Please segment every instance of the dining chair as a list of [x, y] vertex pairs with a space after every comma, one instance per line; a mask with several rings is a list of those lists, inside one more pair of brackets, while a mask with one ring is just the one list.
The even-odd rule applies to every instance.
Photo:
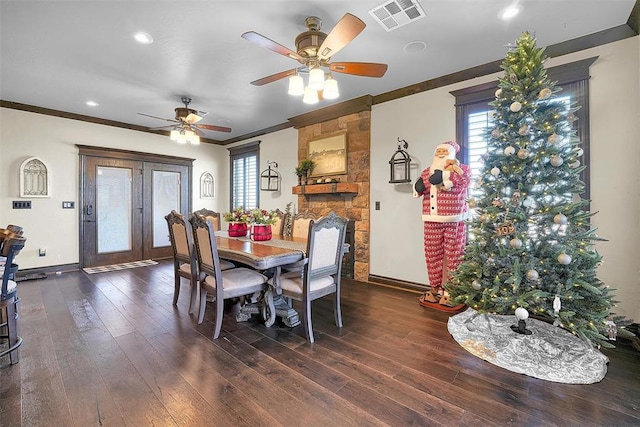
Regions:
[[275, 210], [277, 217], [276, 221], [272, 226], [272, 233], [275, 235], [281, 236], [283, 235], [283, 231], [284, 223], [285, 213], [278, 209]]
[[[165, 217], [167, 222], [169, 231], [169, 235], [173, 253], [174, 263], [174, 291], [173, 304], [176, 305], [178, 300], [182, 278], [189, 280], [190, 292], [189, 314], [193, 314], [197, 306], [198, 283], [201, 278], [196, 257], [191, 227], [186, 222], [184, 216], [174, 210]], [[235, 268], [234, 264], [228, 261], [223, 261], [221, 268], [226, 269]]]
[[197, 297], [197, 284], [200, 278], [190, 227], [186, 223], [184, 217], [179, 213], [174, 210], [165, 216], [168, 226], [174, 261], [174, 288], [173, 305], [177, 305], [181, 284], [181, 278], [185, 278], [189, 281], [190, 297], [190, 301], [188, 311], [191, 315], [196, 307]]
[[18, 349], [22, 343], [22, 338], [17, 335], [18, 312], [17, 307], [19, 300], [17, 293], [17, 284], [15, 281], [15, 274], [18, 270], [18, 266], [14, 261], [19, 252], [24, 248], [26, 241], [25, 237], [14, 236], [5, 240], [0, 253], [6, 259], [6, 263], [0, 270], [1, 278], [2, 282], [0, 296], [0, 331], [1, 329], [0, 338], [8, 340], [8, 348], [0, 352], [0, 358], [9, 354], [10, 364], [18, 363]]
[[19, 237], [22, 233], [20, 229], [20, 234], [17, 234], [16, 232], [9, 229], [0, 228], [0, 267], [4, 266], [6, 262], [6, 257], [1, 255], [2, 249], [5, 241], [7, 241], [14, 237]]
[[264, 291], [267, 285], [267, 277], [252, 269], [242, 267], [226, 270], [222, 270], [214, 232], [211, 221], [200, 215], [192, 214], [189, 219], [192, 226], [197, 258], [200, 271], [204, 276], [200, 281], [200, 302], [198, 324], [203, 323], [206, 306], [207, 291], [215, 296], [216, 315], [213, 339], [217, 339], [220, 334], [224, 311], [224, 301], [228, 299], [242, 297]]
[[17, 235], [21, 236], [23, 233], [23, 227], [21, 226], [16, 225], [12, 224], [8, 224], [10, 225], [7, 225], [7, 230], [11, 231]]
[[196, 214], [201, 215], [206, 217], [206, 218], [211, 220], [214, 231], [220, 231], [221, 229], [221, 224], [220, 213], [204, 208], [201, 209], [193, 212]]
[[276, 289], [276, 293], [281, 292], [285, 297], [302, 302], [303, 318], [306, 337], [310, 343], [314, 343], [314, 336], [312, 323], [311, 306], [312, 301], [333, 294], [335, 323], [338, 327], [342, 327], [342, 320], [340, 302], [341, 272], [346, 229], [348, 220], [332, 212], [316, 221], [310, 220], [307, 232], [307, 253], [302, 270], [302, 274], [298, 271], [282, 272], [282, 268], [277, 267], [274, 277], [270, 280], [269, 284]]
[[302, 211], [294, 215], [292, 219], [292, 236], [295, 237], [306, 238], [308, 233], [310, 221], [317, 219], [317, 216], [313, 213], [309, 211]]

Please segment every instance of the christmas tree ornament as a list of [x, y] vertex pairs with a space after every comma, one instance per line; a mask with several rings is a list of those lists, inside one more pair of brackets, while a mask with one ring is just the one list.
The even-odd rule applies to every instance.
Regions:
[[505, 223], [496, 226], [496, 232], [498, 236], [510, 235], [511, 234], [515, 233], [515, 226], [511, 223]]
[[572, 259], [573, 258], [569, 255], [565, 253], [562, 253], [558, 255], [557, 259], [558, 263], [562, 264], [563, 265], [568, 265], [571, 263]]
[[547, 139], [547, 141], [551, 144], [556, 144], [561, 139], [560, 136], [555, 133], [552, 133]]
[[500, 131], [497, 129], [493, 129], [491, 133], [491, 136], [494, 138], [498, 138], [500, 135]]
[[529, 280], [533, 281], [538, 280], [539, 276], [538, 272], [536, 270], [532, 269], [531, 269], [526, 272], [526, 278]]
[[554, 223], [561, 225], [566, 225], [567, 223], [567, 217], [564, 215], [560, 213], [561, 214], [556, 214], [553, 219]]
[[502, 88], [501, 90], [500, 88], [496, 90], [495, 93], [495, 97], [498, 98], [500, 97], [502, 93]]
[[519, 205], [521, 196], [520, 192], [517, 190], [515, 191], [514, 191], [511, 198], [511, 202], [512, 206], [516, 207]]
[[574, 169], [579, 167], [581, 164], [579, 160], [577, 160], [571, 163], [569, 163], [569, 167]]
[[532, 334], [531, 330], [526, 329], [526, 320], [529, 316], [529, 312], [523, 307], [518, 307], [515, 311], [515, 315], [518, 320], [518, 325], [511, 325], [511, 329], [515, 332], [519, 334], [528, 335]]
[[582, 148], [578, 148], [575, 150], [576, 156], [580, 157], [584, 154], [584, 150]]
[[476, 280], [474, 280], [471, 285], [472, 288], [477, 291], [481, 289], [482, 289], [481, 283]]
[[556, 167], [560, 167], [564, 162], [564, 161], [562, 157], [558, 155], [555, 155], [551, 157], [550, 162], [552, 166]]
[[497, 167], [493, 167], [490, 172], [492, 176], [498, 176], [500, 173], [500, 169]]
[[525, 124], [526, 125], [523, 125], [519, 128], [518, 133], [519, 135], [524, 136], [528, 134], [530, 130], [529, 126]]
[[518, 112], [521, 110], [522, 106], [522, 104], [521, 103], [516, 101], [517, 102], [513, 102], [510, 106], [510, 110], [513, 112]]
[[534, 205], [534, 201], [535, 202], [533, 198], [529, 196], [527, 196], [524, 200], [522, 204], [526, 207], [528, 208]]
[[492, 204], [492, 205], [496, 207], [501, 208], [503, 207], [503, 203], [501, 199], [497, 197], [493, 199]]
[[607, 336], [609, 340], [615, 341], [617, 337], [617, 327], [615, 323], [610, 317], [606, 322], [607, 330]]
[[538, 99], [542, 100], [547, 99], [552, 95], [552, 91], [548, 88], [544, 88], [539, 92]]
[[507, 146], [504, 151], [504, 153], [506, 156], [510, 156], [514, 154], [515, 152], [515, 148], [511, 146]]
[[561, 309], [561, 301], [559, 295], [555, 295], [554, 299], [553, 304], [554, 315], [558, 316]]
[[519, 249], [522, 247], [523, 243], [520, 239], [516, 238], [512, 238], [509, 243], [511, 247], [515, 249]]
[[517, 154], [518, 158], [523, 159], [523, 160], [529, 157], [529, 152], [528, 150], [523, 148], [524, 149], [520, 149]]

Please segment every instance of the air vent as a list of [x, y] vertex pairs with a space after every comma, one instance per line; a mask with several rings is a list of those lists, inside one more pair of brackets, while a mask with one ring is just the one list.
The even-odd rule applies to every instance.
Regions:
[[423, 10], [417, 1], [411, 0], [393, 0], [385, 3], [369, 11], [370, 15], [388, 32], [394, 30], [426, 16]]

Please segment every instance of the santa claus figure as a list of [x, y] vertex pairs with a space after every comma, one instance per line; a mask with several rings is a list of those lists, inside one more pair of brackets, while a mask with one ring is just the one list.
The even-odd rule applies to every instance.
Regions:
[[430, 290], [420, 298], [420, 302], [445, 304], [449, 299], [443, 289], [443, 275], [446, 282], [449, 272], [454, 270], [461, 262], [466, 242], [466, 229], [465, 220], [468, 213], [467, 194], [470, 178], [470, 171], [468, 165], [461, 165], [455, 158], [460, 148], [458, 144], [452, 141], [448, 141], [437, 146], [431, 165], [423, 171], [414, 186], [414, 197], [423, 197], [422, 210], [422, 216], [424, 223], [424, 248], [430, 286]]

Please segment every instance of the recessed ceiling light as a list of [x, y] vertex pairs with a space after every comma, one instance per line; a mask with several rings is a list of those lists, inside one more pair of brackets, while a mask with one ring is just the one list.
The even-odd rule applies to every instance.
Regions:
[[149, 44], [153, 43], [153, 37], [149, 34], [145, 32], [137, 32], [133, 34], [133, 38], [138, 42], [142, 44]]
[[505, 21], [509, 20], [513, 18], [517, 15], [523, 10], [523, 6], [517, 1], [502, 9], [498, 14], [498, 18]]
[[402, 48], [405, 53], [412, 54], [420, 52], [426, 49], [426, 43], [423, 41], [412, 41], [408, 43]]
[[90, 100], [88, 101], [86, 101], [86, 105], [92, 107], [97, 107], [99, 104], [97, 102]]

